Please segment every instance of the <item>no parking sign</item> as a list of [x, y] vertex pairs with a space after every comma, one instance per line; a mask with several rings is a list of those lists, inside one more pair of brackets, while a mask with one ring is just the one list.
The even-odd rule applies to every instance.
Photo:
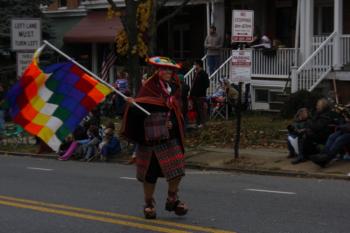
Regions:
[[251, 64], [252, 66], [251, 51], [249, 50], [233, 50], [232, 53], [232, 57], [230, 69], [230, 81], [233, 82], [250, 82], [251, 80]]

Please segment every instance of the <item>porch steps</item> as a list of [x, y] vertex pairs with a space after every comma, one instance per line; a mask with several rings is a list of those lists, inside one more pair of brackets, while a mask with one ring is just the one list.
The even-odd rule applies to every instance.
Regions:
[[342, 69], [342, 71], [350, 71], [350, 63], [346, 64], [345, 64]]

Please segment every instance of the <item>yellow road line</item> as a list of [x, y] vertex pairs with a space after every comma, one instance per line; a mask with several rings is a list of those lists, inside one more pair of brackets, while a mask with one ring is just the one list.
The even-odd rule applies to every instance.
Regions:
[[182, 228], [188, 230], [200, 231], [204, 232], [215, 233], [236, 233], [232, 231], [218, 230], [220, 229], [191, 225], [178, 223], [162, 220], [146, 220], [143, 218], [132, 216], [121, 214], [111, 212], [95, 210], [64, 205], [60, 204], [55, 204], [32, 200], [12, 197], [0, 195], [1, 199], [25, 203], [30, 204], [43, 206], [47, 207], [58, 208], [68, 210], [77, 211], [85, 213], [102, 215], [110, 217], [115, 217], [123, 219], [132, 220], [142, 222], [152, 223], [155, 224], [168, 226]]
[[188, 231], [184, 231], [173, 229], [167, 229], [167, 228], [150, 225], [132, 222], [129, 222], [115, 219], [96, 216], [68, 211], [64, 210], [50, 209], [50, 208], [35, 206], [26, 204], [22, 204], [13, 202], [5, 201], [0, 200], [0, 204], [3, 205], [14, 207], [34, 210], [36, 211], [48, 213], [62, 215], [67, 216], [96, 221], [131, 227], [138, 228], [144, 230], [148, 230], [167, 233], [188, 233]]

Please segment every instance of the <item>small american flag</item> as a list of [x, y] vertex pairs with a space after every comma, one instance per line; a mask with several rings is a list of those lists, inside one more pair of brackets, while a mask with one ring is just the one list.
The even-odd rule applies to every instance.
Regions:
[[104, 61], [102, 63], [101, 75], [101, 79], [105, 81], [108, 81], [108, 76], [110, 68], [114, 65], [116, 58], [117, 58], [114, 51], [112, 50], [106, 57], [105, 55]]

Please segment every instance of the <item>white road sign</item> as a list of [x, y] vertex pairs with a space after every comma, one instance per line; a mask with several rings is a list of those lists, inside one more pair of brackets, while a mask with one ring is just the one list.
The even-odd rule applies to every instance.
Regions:
[[33, 51], [37, 49], [40, 45], [41, 43], [41, 20], [39, 19], [12, 19], [11, 22], [11, 47], [13, 51]]
[[233, 50], [232, 53], [232, 57], [230, 69], [230, 81], [233, 82], [250, 82], [251, 80], [251, 64], [252, 66], [251, 57], [251, 51], [249, 50]]
[[17, 76], [18, 78], [22, 76], [24, 72], [31, 62], [33, 57], [34, 52], [26, 52], [20, 53], [22, 52], [17, 52]]
[[233, 43], [238, 42], [252, 42], [253, 40], [254, 26], [254, 11], [248, 10], [233, 10], [232, 15], [232, 41]]

